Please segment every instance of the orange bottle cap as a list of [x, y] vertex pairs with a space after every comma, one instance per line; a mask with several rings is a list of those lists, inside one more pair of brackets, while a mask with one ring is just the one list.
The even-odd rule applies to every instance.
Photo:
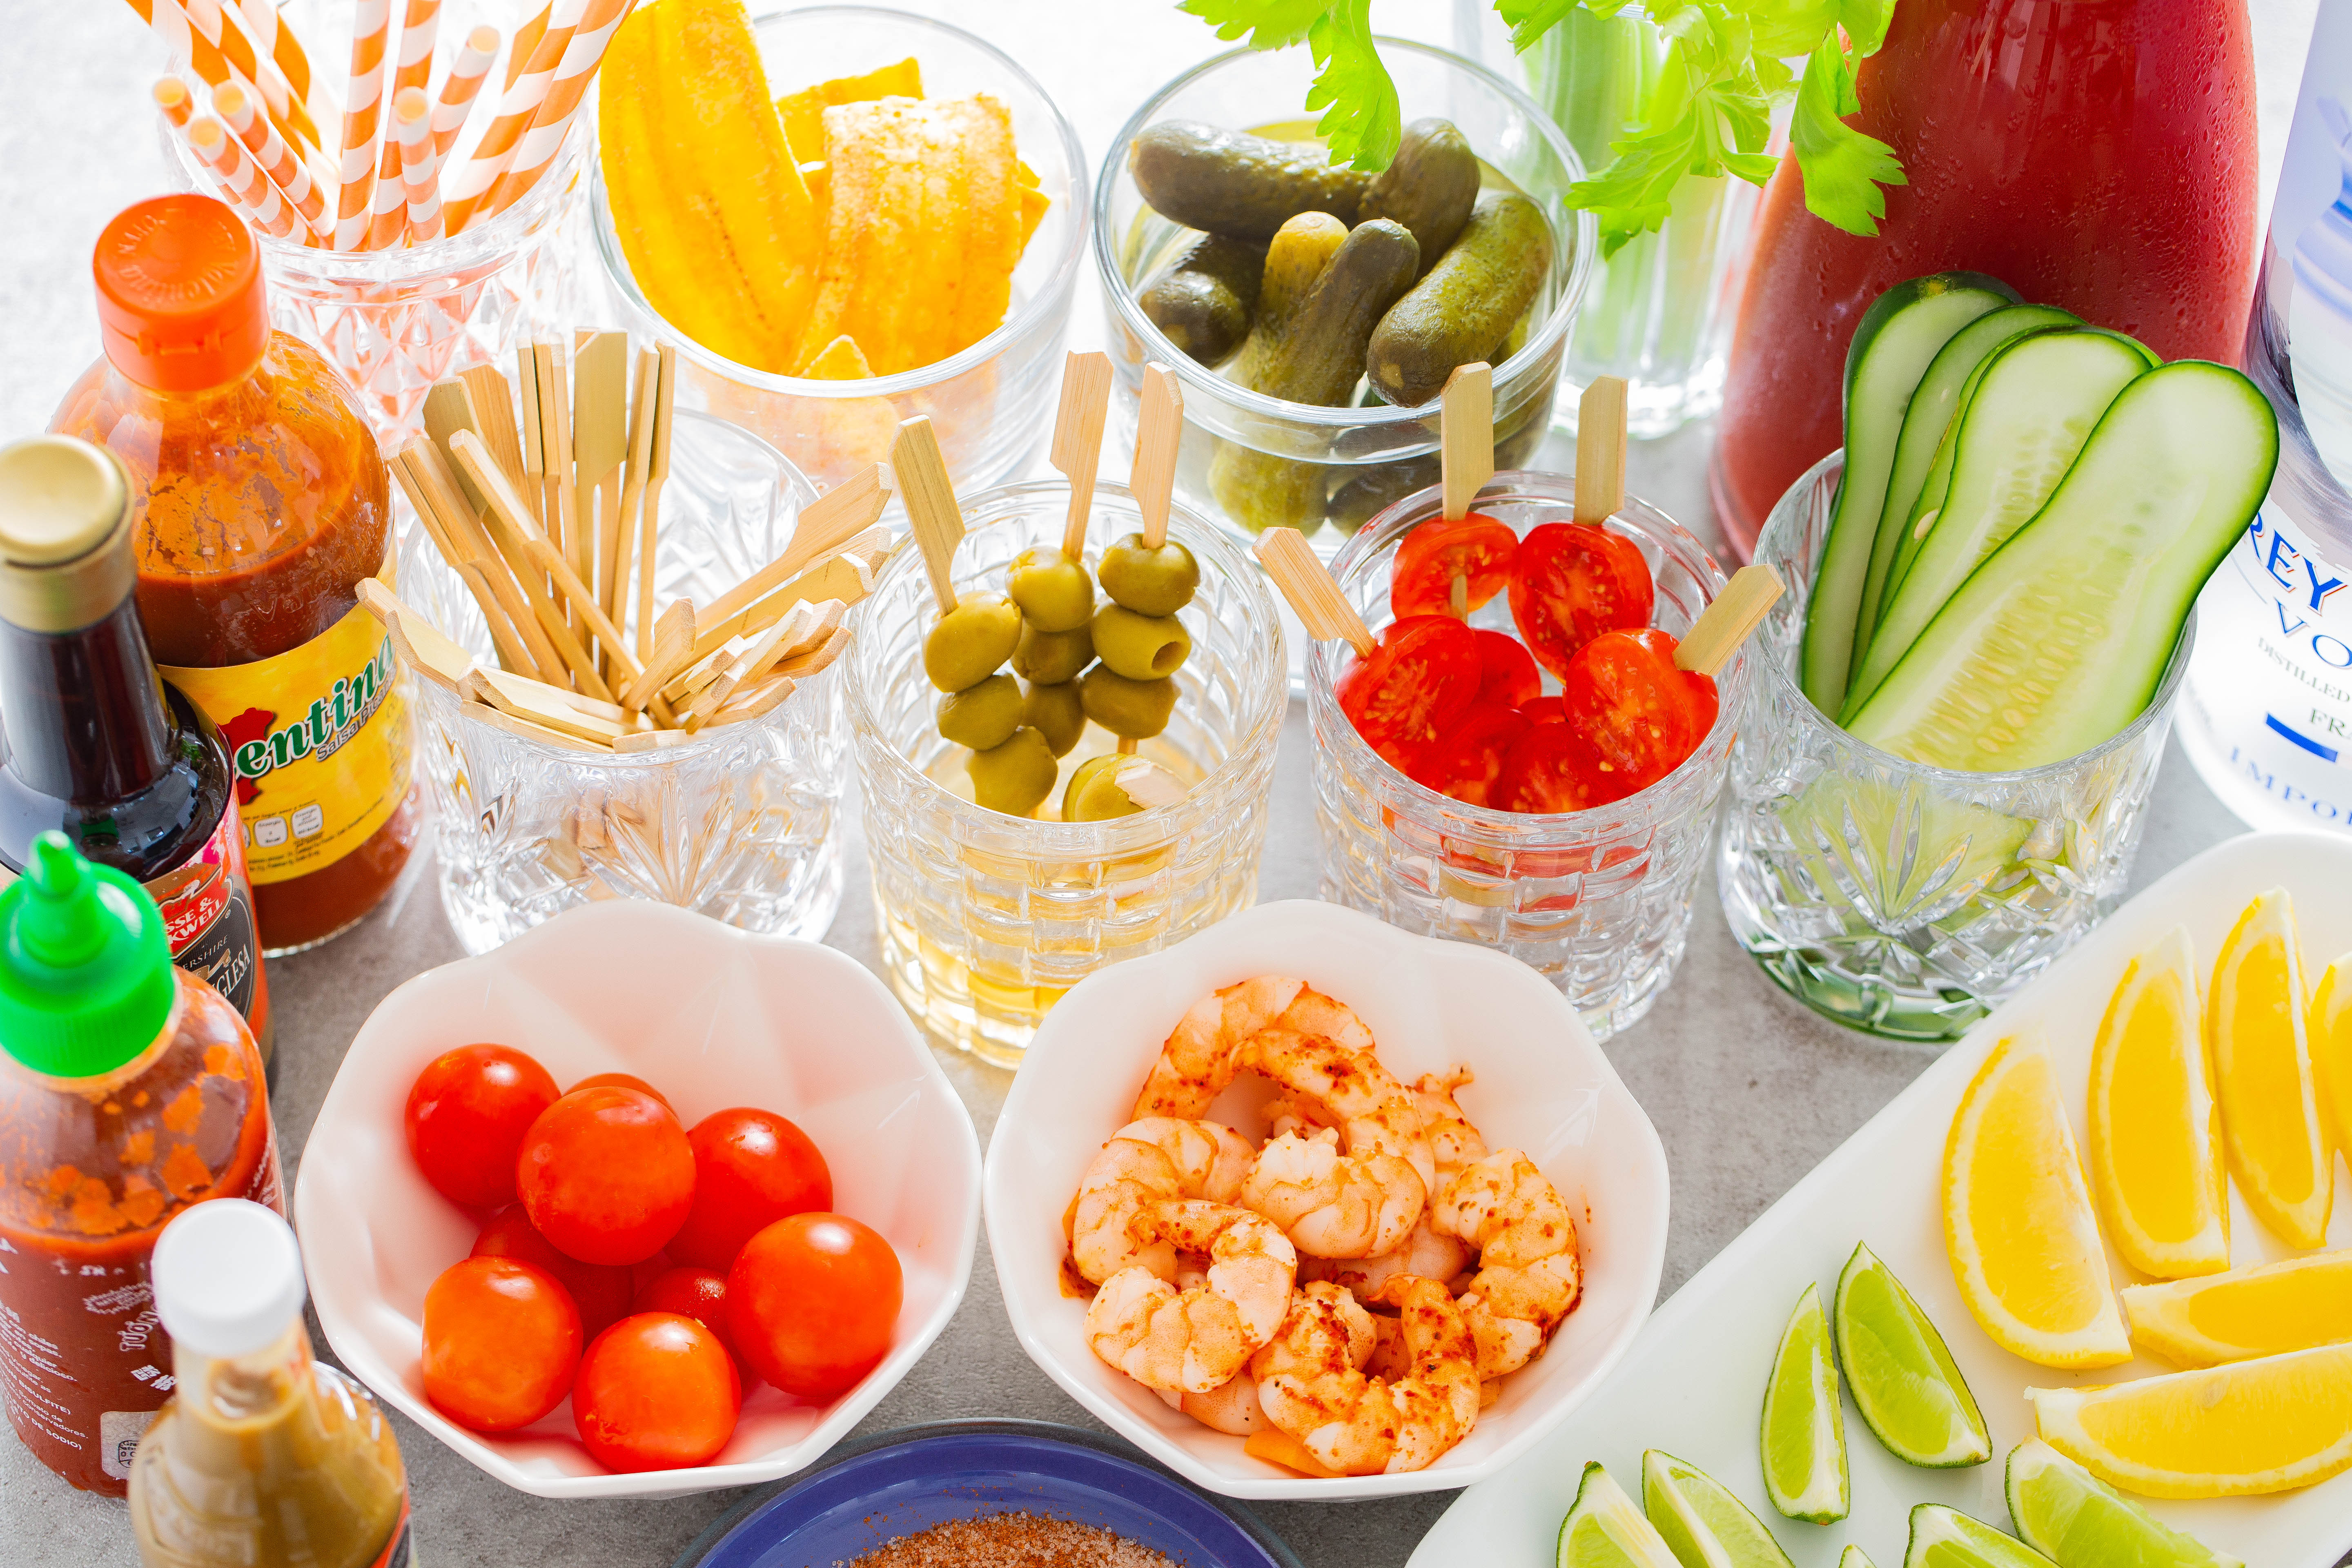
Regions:
[[257, 247], [248, 228], [226, 205], [199, 194], [179, 194], [143, 200], [125, 209], [105, 226], [95, 250], [94, 266], [104, 352], [114, 367], [132, 383], [153, 391], [184, 392], [221, 385], [248, 374], [263, 356], [268, 332]]

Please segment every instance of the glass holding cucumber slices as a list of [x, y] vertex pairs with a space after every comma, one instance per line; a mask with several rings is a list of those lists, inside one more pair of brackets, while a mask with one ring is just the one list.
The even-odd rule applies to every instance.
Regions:
[[1776, 980], [1822, 1012], [1891, 1037], [1951, 1039], [2102, 917], [2121, 895], [2190, 643], [2195, 596], [2258, 509], [2278, 456], [2277, 426], [2267, 401], [2239, 372], [2199, 360], [2163, 364], [2137, 341], [2036, 304], [1980, 273], [1942, 273], [1895, 285], [1874, 303], [1857, 328], [1846, 372], [1845, 444], [1781, 499], [1757, 552], [1804, 588], [1766, 619], [1759, 687], [1766, 716], [1732, 765], [1736, 804], [1722, 847], [1721, 892], [1733, 931]]

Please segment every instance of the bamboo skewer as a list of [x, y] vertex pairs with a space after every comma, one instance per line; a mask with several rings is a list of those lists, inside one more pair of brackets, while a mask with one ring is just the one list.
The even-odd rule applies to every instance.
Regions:
[[[572, 454], [574, 480], [580, 499], [577, 524], [587, 542], [593, 572], [581, 574], [593, 584], [605, 620], [618, 626], [628, 608], [618, 589], [622, 566], [620, 499], [622, 465], [627, 452], [626, 405], [627, 338], [621, 332], [588, 333], [575, 349]], [[609, 681], [614, 675], [614, 648], [602, 650], [603, 668]]]
[[650, 609], [657, 555], [660, 498], [669, 468], [677, 361], [675, 347], [664, 344], [657, 350], [656, 384], [652, 405], [648, 452], [636, 520], [638, 540], [641, 609]]
[[944, 616], [956, 608], [956, 595], [953, 584], [953, 559], [965, 528], [929, 418], [920, 415], [901, 421], [892, 447], [891, 461], [940, 614]]
[[1070, 491], [1062, 550], [1067, 560], [1083, 563], [1112, 377], [1112, 364], [1107, 353], [1073, 351], [1067, 354], [1048, 461], [1066, 478]]
[[1741, 646], [1785, 590], [1785, 584], [1769, 563], [1759, 563], [1741, 568], [1679, 640], [1674, 661], [1677, 668], [1713, 677]]
[[475, 598], [503, 663], [510, 669], [530, 666], [532, 659], [467, 543], [460, 540], [445, 511], [441, 498], [433, 493], [424, 474], [419, 471], [418, 447], [428, 444], [417, 441], [395, 455], [389, 466], [438, 552], [462, 580]]
[[1596, 376], [1580, 395], [1575, 469], [1574, 521], [1596, 524], [1622, 509], [1627, 436], [1627, 384], [1622, 377]]
[[[614, 693], [597, 674], [593, 661], [581, 646], [562, 609], [554, 603], [544, 584], [550, 560], [562, 563], [520, 498], [488, 458], [486, 447], [471, 432], [459, 432], [452, 440], [462, 471], [468, 472], [489, 502], [488, 517], [495, 521], [495, 536], [510, 563], [528, 563], [517, 571], [531, 609], [573, 679], [593, 695], [609, 700]], [[541, 549], [530, 548], [535, 539]]]
[[1376, 647], [1375, 639], [1353, 605], [1349, 602], [1327, 569], [1297, 530], [1278, 527], [1267, 530], [1254, 551], [1315, 640], [1345, 639], [1360, 658], [1369, 656]]
[[[1442, 518], [1456, 522], [1466, 517], [1473, 499], [1493, 475], [1493, 426], [1491, 366], [1482, 362], [1456, 367], [1444, 386], [1441, 419]], [[1450, 606], [1456, 618], [1466, 618], [1470, 609], [1467, 577], [1457, 571], [1450, 584]]]
[[655, 618], [653, 604], [655, 586], [650, 552], [642, 563], [636, 561], [635, 536], [640, 528], [652, 445], [654, 399], [658, 391], [659, 360], [654, 351], [645, 350], [637, 353], [630, 403], [627, 461], [620, 507], [620, 553], [625, 590], [625, 574], [633, 564], [637, 568], [635, 651], [640, 664], [651, 663]]
[[479, 570], [489, 591], [513, 629], [526, 658], [518, 672], [536, 674], [541, 679], [559, 684], [567, 681], [567, 668], [559, 651], [541, 626], [526, 590], [528, 572], [520, 581], [478, 513], [466, 500], [459, 486], [459, 470], [449, 466], [438, 445], [427, 444], [416, 451], [412, 465], [423, 488], [434, 502], [452, 540], [457, 541], [471, 564]]
[[[1181, 435], [1181, 395], [1174, 372], [1156, 361], [1144, 368], [1135, 455], [1130, 471], [1129, 489], [1142, 519], [1141, 542], [1150, 551], [1165, 543], [1178, 450]], [[1121, 737], [1116, 749], [1122, 754], [1135, 754], [1140, 743], [1133, 737]]]

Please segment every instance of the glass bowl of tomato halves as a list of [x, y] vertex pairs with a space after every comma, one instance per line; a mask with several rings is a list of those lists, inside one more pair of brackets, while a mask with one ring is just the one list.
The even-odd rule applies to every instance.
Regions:
[[1601, 1038], [1640, 1019], [1669, 981], [1685, 949], [1695, 881], [1707, 856], [1733, 740], [1749, 692], [1748, 661], [1736, 647], [1709, 678], [1675, 667], [1679, 644], [1727, 584], [1724, 572], [1696, 537], [1637, 498], [1589, 507], [1580, 523], [1572, 475], [1512, 469], [1493, 476], [1458, 521], [1445, 521], [1437, 487], [1405, 497], [1366, 524], [1331, 563], [1332, 577], [1373, 637], [1369, 653], [1343, 638], [1317, 641], [1307, 660], [1323, 895], [1414, 931], [1498, 948], [1545, 973]]

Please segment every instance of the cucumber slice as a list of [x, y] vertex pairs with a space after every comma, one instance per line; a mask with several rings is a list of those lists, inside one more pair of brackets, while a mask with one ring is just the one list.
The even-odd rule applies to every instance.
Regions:
[[1950, 487], [1916, 557], [1885, 605], [1883, 617], [1851, 681], [1847, 712], [1856, 712], [1937, 612], [1981, 562], [2039, 510], [2057, 487], [2121, 388], [2150, 368], [2135, 346], [2117, 335], [2089, 330], [2038, 332], [2021, 338], [1986, 360], [1976, 392], [1953, 433]]
[[1844, 385], [1845, 464], [1826, 542], [1807, 608], [1800, 682], [1807, 696], [1826, 714], [1835, 714], [1843, 706], [1853, 650], [1855, 618], [1876, 533], [1904, 409], [1933, 356], [1965, 325], [1994, 309], [2019, 302], [2013, 289], [1980, 273], [1946, 272], [1909, 280], [1883, 292], [1859, 323], [1849, 352]]
[[1847, 727], [1864, 742], [1927, 765], [1973, 771], [2024, 769], [2073, 757], [2114, 737], [2144, 709], [2160, 681], [2198, 592], [2255, 514], [2270, 483], [2278, 451], [2277, 423], [2263, 395], [2239, 372], [2208, 362], [2180, 361], [2147, 373], [2126, 386], [2045, 507], [1979, 567], [1940, 610]]
[[1972, 384], [1973, 373], [1993, 351], [2030, 330], [2080, 324], [2071, 313], [2053, 306], [2024, 304], [1994, 310], [1963, 327], [1936, 355], [1922, 376], [1905, 414], [1857, 619], [1853, 658], [1859, 662], [1876, 625], [1896, 546], [1958, 409], [1963, 384]]

